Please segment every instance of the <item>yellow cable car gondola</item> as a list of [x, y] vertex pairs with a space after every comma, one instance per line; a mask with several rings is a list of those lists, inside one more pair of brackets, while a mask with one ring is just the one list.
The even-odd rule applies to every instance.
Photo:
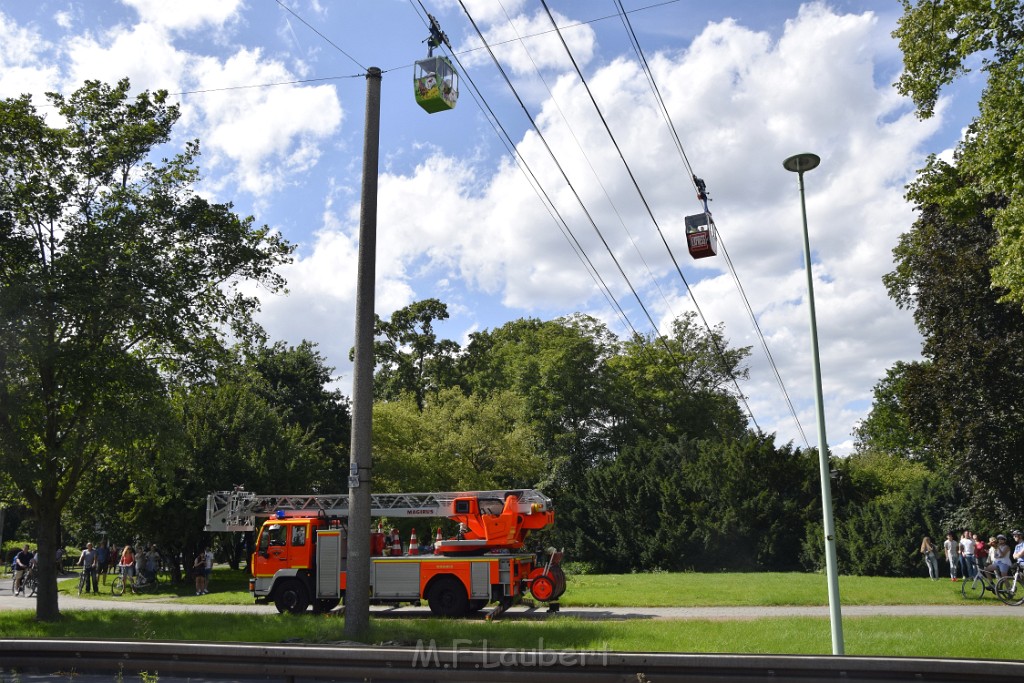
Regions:
[[458, 97], [458, 73], [449, 60], [443, 56], [433, 57], [433, 49], [443, 44], [451, 49], [447, 37], [440, 29], [438, 22], [432, 15], [428, 14], [431, 34], [426, 40], [428, 47], [427, 59], [417, 61], [414, 67], [413, 82], [416, 101], [428, 113], [450, 110], [455, 107]]

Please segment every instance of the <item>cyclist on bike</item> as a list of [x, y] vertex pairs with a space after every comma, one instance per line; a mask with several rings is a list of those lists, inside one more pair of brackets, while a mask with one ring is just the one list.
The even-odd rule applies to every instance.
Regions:
[[89, 541], [79, 557], [77, 564], [82, 566], [84, 585], [84, 592], [89, 594], [91, 585], [92, 591], [98, 593], [97, 558], [97, 552], [93, 549], [93, 544]]
[[24, 588], [23, 583], [25, 575], [32, 563], [33, 555], [28, 544], [25, 544], [22, 550], [15, 556], [14, 565], [15, 570], [14, 587], [13, 585], [15, 595], [23, 594]]
[[1012, 556], [1014, 560], [1016, 560], [1017, 564], [1024, 568], [1024, 534], [1019, 530], [1013, 530], [1012, 535], [1016, 544]]
[[1000, 534], [995, 537], [995, 541], [992, 545], [991, 552], [993, 566], [1000, 577], [1008, 575], [1011, 563], [1011, 550], [1009, 546], [1005, 535]]

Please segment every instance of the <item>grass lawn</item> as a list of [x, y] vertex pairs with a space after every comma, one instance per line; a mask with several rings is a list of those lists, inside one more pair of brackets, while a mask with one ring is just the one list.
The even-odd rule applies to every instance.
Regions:
[[[533, 648], [711, 653], [826, 654], [832, 652], [828, 617], [776, 617], [753, 620], [663, 620], [591, 621], [558, 614], [543, 621], [498, 620], [490, 623], [472, 620], [371, 618], [370, 643], [412, 646], [433, 640], [438, 647]], [[344, 641], [342, 616], [251, 615], [131, 611], [134, 600], [170, 600], [199, 604], [251, 604], [246, 573], [216, 568], [210, 595], [195, 596], [193, 584], [163, 585], [154, 593], [113, 597], [105, 586], [92, 599], [120, 601], [126, 610], [96, 611], [67, 611], [59, 624], [37, 623], [31, 610], [0, 612], [0, 637], [47, 637], [170, 640], [256, 642], [295, 640], [311, 643], [332, 643]], [[786, 573], [736, 574], [655, 573], [649, 574], [571, 576], [562, 603], [567, 606], [660, 606], [827, 605], [827, 589], [824, 575]], [[988, 617], [876, 617], [845, 618], [843, 635], [848, 655], [948, 657], [995, 659], [1019, 658], [1019, 644], [1024, 641], [1024, 618], [1001, 619], [997, 629]], [[840, 577], [840, 593], [844, 605], [962, 604], [959, 582], [867, 577]], [[59, 590], [77, 593], [77, 578], [61, 580]], [[965, 641], [950, 634], [985, 633]]]
[[[650, 573], [614, 575], [569, 575], [566, 592], [559, 602], [567, 606], [646, 607], [768, 606], [777, 605], [808, 606], [828, 604], [826, 576], [822, 574], [788, 573]], [[843, 605], [873, 605], [958, 604], [962, 602], [961, 584], [947, 580], [932, 581], [926, 578], [899, 578], [840, 576], [839, 580], [840, 596]]]
[[[811, 606], [828, 604], [826, 579], [823, 574], [783, 573], [642, 573], [617, 575], [569, 575], [567, 589], [560, 601], [563, 606], [643, 607], [779, 606]], [[840, 598], [844, 605], [870, 605], [961, 604], [964, 600], [960, 592], [961, 584], [947, 580], [933, 581], [926, 578], [899, 578], [840, 576]], [[248, 573], [217, 567], [214, 572], [210, 595], [196, 596], [193, 582], [178, 584], [162, 583], [154, 591], [138, 596], [127, 594], [117, 598], [110, 593], [111, 576], [92, 599], [124, 601], [174, 597], [188, 603], [207, 604], [252, 604], [252, 598], [248, 592]], [[77, 577], [60, 580], [58, 587], [61, 592], [77, 593]], [[987, 594], [984, 601], [994, 601], [993, 597]]]
[[[830, 654], [831, 648], [828, 618], [771, 618], [747, 621], [699, 620], [597, 622], [561, 616], [542, 621], [501, 621], [489, 622], [439, 619], [372, 619], [369, 643], [408, 646], [434, 641], [437, 647], [485, 647], [489, 649], [564, 649], [709, 653]], [[0, 612], [0, 637], [40, 637], [130, 639], [201, 641], [334, 643], [344, 641], [342, 617], [217, 614], [169, 612], [95, 611], [67, 612], [59, 624], [39, 624], [28, 610]], [[1024, 642], [1024, 619], [1008, 619], [995, 630], [989, 621], [975, 617], [868, 617], [844, 620], [844, 637], [847, 655], [946, 657], [1004, 659], [1019, 657], [1020, 642]], [[984, 626], [985, 637], [966, 640], [951, 638], [949, 634], [970, 632]]]

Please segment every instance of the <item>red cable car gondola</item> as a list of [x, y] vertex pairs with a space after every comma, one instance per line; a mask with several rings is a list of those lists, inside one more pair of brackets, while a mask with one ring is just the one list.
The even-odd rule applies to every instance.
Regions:
[[703, 202], [704, 212], [702, 213], [685, 217], [685, 230], [688, 250], [692, 258], [697, 259], [709, 257], [717, 255], [718, 245], [717, 232], [708, 207], [708, 199], [706, 187], [704, 181], [694, 175], [693, 180], [697, 189], [697, 198]]
[[690, 255], [695, 259], [715, 256], [717, 252], [717, 235], [709, 214], [701, 213], [685, 217], [685, 224], [687, 244]]

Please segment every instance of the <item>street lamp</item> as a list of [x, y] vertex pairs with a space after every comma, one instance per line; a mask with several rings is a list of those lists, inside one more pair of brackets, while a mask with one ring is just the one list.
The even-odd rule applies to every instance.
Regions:
[[808, 233], [803, 174], [817, 167], [821, 159], [813, 153], [802, 153], [787, 158], [783, 163], [785, 170], [798, 173], [803, 226], [804, 250], [808, 292], [813, 371], [815, 386], [815, 400], [818, 428], [818, 443], [826, 558], [826, 565], [833, 655], [844, 655], [841, 611], [837, 570], [835, 534], [830, 479], [830, 468], [826, 436], [813, 285], [811, 255]]

